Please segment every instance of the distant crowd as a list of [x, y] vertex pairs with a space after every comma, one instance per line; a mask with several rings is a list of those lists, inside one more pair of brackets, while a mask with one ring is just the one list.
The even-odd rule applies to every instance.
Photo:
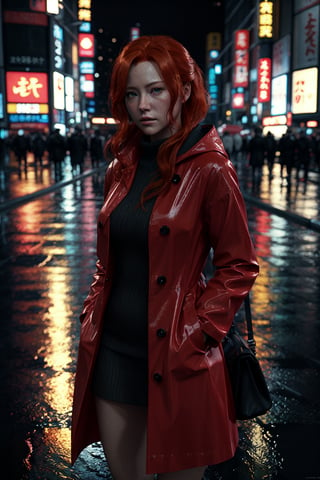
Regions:
[[252, 184], [257, 184], [261, 183], [263, 165], [268, 165], [268, 170], [269, 180], [272, 181], [274, 174], [274, 165], [277, 160], [280, 164], [280, 178], [285, 180], [290, 188], [293, 177], [293, 172], [295, 172], [295, 179], [298, 180], [308, 181], [309, 171], [311, 166], [320, 172], [320, 131], [308, 135], [303, 129], [296, 131], [288, 127], [287, 131], [281, 138], [277, 139], [270, 131], [264, 136], [261, 127], [256, 127], [253, 131], [252, 135], [243, 137], [239, 134], [231, 134], [226, 132], [221, 136], [226, 150], [230, 158], [237, 168], [240, 162], [245, 161], [251, 167]]
[[66, 156], [69, 155], [73, 173], [82, 173], [84, 166], [85, 158], [89, 153], [92, 169], [98, 166], [104, 161], [103, 150], [107, 138], [101, 134], [100, 130], [95, 130], [89, 134], [84, 132], [81, 128], [77, 126], [67, 136], [63, 136], [58, 129], [54, 129], [50, 134], [46, 135], [40, 131], [32, 133], [27, 133], [22, 130], [8, 136], [2, 143], [2, 150], [6, 150], [13, 153], [16, 159], [19, 169], [27, 169], [28, 163], [27, 159], [30, 152], [33, 154], [35, 167], [42, 167], [47, 157], [49, 165], [53, 167], [55, 171], [55, 175], [58, 179], [62, 177], [62, 170]]
[[[261, 127], [256, 127], [250, 135], [243, 136], [239, 133], [233, 134], [226, 131], [222, 134], [222, 140], [229, 157], [237, 168], [245, 163], [251, 168], [252, 183], [257, 185], [261, 182], [263, 166], [267, 164], [269, 180], [273, 179], [275, 162], [280, 162], [280, 179], [285, 179], [289, 188], [295, 173], [295, 178], [307, 182], [311, 166], [320, 172], [320, 131], [307, 135], [304, 129], [296, 131], [290, 128], [277, 140], [270, 131], [264, 136]], [[73, 173], [82, 173], [86, 156], [90, 155], [91, 167], [95, 168], [105, 161], [103, 151], [105, 143], [111, 135], [111, 131], [106, 135], [102, 135], [98, 129], [90, 132], [85, 132], [79, 127], [75, 127], [67, 136], [63, 136], [57, 128], [47, 135], [42, 132], [26, 133], [22, 130], [1, 141], [0, 156], [2, 162], [5, 150], [13, 151], [20, 169], [27, 169], [27, 157], [30, 151], [33, 155], [35, 168], [43, 166], [44, 158], [48, 159], [49, 165], [53, 166], [57, 179], [61, 178], [65, 157], [69, 155]]]

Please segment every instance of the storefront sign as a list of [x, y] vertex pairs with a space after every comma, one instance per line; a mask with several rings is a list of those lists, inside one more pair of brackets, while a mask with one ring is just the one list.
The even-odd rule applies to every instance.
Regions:
[[312, 68], [300, 70], [293, 72], [292, 79], [292, 114], [317, 113], [318, 94], [317, 96], [318, 88], [318, 68]]
[[10, 103], [48, 103], [48, 82], [46, 73], [34, 72], [7, 72], [6, 76], [7, 92], [7, 101]]
[[54, 69], [57, 70], [62, 71], [64, 67], [63, 43], [63, 30], [59, 25], [55, 24], [53, 26], [54, 52], [54, 56], [53, 54], [54, 64]]
[[243, 109], [245, 105], [244, 98], [244, 94], [242, 93], [234, 93], [232, 97], [232, 108], [235, 109]]
[[79, 33], [78, 36], [79, 52], [79, 56], [82, 57], [89, 57], [93, 58], [94, 56], [94, 35], [92, 34]]
[[294, 25], [293, 59], [293, 69], [299, 69], [318, 65], [319, 49], [319, 24], [320, 6], [316, 5], [303, 11], [295, 16]]
[[261, 58], [258, 62], [258, 102], [262, 103], [270, 101], [271, 85], [271, 58]]
[[258, 25], [258, 37], [262, 38], [273, 39], [273, 0], [260, 0], [259, 4]]
[[249, 30], [239, 30], [235, 32], [235, 48], [234, 67], [233, 84], [234, 88], [241, 87], [248, 87], [249, 69]]
[[64, 110], [65, 104], [65, 91], [64, 80], [64, 76], [62, 73], [58, 72], [54, 71], [56, 72], [53, 72], [53, 105], [55, 109], [60, 110]]
[[281, 75], [272, 79], [271, 98], [271, 115], [279, 115], [287, 113], [287, 106], [288, 98], [287, 100], [288, 84], [288, 76], [287, 74]]
[[78, 0], [78, 20], [84, 22], [91, 22], [91, 0]]

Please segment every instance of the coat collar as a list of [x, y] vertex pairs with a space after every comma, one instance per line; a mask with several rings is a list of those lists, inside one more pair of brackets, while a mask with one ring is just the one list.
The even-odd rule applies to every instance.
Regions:
[[189, 136], [180, 149], [177, 158], [177, 164], [185, 161], [195, 156], [208, 152], [218, 152], [227, 158], [227, 155], [221, 139], [215, 127], [210, 125], [199, 125], [192, 130]]

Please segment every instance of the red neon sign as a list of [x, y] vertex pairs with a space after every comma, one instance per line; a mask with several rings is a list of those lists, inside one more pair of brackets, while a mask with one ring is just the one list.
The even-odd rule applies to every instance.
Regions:
[[258, 62], [258, 102], [269, 102], [271, 95], [271, 58], [260, 58]]
[[242, 93], [235, 93], [232, 98], [232, 108], [235, 109], [243, 109], [245, 105], [244, 98], [244, 94]]
[[46, 73], [32, 72], [9, 72], [6, 74], [7, 94], [7, 101], [10, 103], [48, 103], [48, 81]]
[[249, 67], [249, 30], [239, 30], [235, 32], [235, 42], [234, 64], [233, 87], [248, 87]]
[[94, 36], [95, 35], [91, 34], [80, 33], [78, 36], [79, 50], [79, 56], [82, 57], [94, 57]]

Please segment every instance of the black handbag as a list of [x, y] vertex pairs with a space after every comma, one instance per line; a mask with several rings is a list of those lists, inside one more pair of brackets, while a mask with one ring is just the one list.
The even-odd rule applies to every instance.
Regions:
[[234, 322], [231, 327], [223, 342], [223, 348], [235, 403], [236, 419], [243, 420], [251, 419], [264, 414], [271, 408], [272, 404], [271, 398], [265, 378], [256, 355], [256, 346], [253, 333], [251, 311], [250, 300], [248, 295], [244, 302], [248, 339], [246, 342], [238, 331]]

